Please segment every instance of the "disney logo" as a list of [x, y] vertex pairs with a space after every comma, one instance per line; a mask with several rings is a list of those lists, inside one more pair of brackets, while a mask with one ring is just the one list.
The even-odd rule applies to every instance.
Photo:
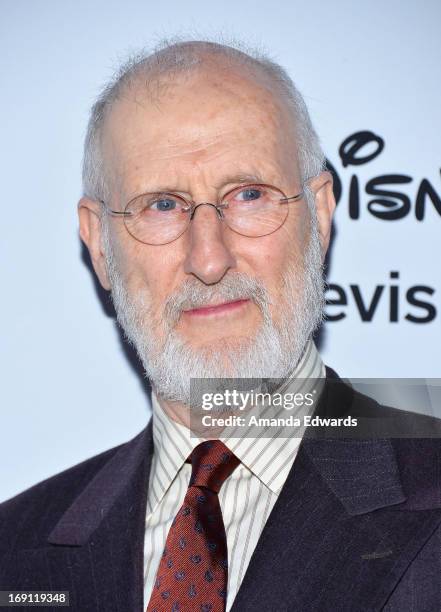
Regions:
[[[374, 197], [366, 202], [366, 210], [373, 216], [384, 221], [393, 221], [401, 219], [413, 213], [417, 221], [423, 221], [429, 204], [441, 217], [441, 197], [429, 180], [425, 177], [420, 181], [414, 201], [404, 192], [394, 186], [409, 184], [413, 182], [413, 177], [405, 174], [385, 174], [369, 179], [364, 186], [365, 194]], [[384, 139], [371, 131], [364, 130], [353, 133], [343, 140], [338, 150], [343, 168], [351, 166], [358, 166], [369, 163], [380, 155], [385, 147]], [[362, 204], [360, 180], [356, 174], [352, 174], [349, 182], [348, 201], [348, 207], [349, 219], [360, 220]], [[327, 169], [332, 173], [334, 180], [334, 194], [338, 205], [342, 196], [342, 181], [335, 167], [330, 161], [326, 160]]]

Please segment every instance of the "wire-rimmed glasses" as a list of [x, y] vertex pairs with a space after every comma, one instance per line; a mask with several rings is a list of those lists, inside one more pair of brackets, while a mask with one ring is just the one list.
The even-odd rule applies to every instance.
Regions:
[[288, 197], [279, 189], [271, 185], [261, 183], [242, 185], [231, 190], [223, 196], [217, 204], [208, 202], [196, 203], [173, 192], [144, 193], [130, 200], [123, 211], [117, 211], [110, 208], [101, 200], [107, 213], [124, 218], [125, 226], [130, 235], [140, 242], [151, 245], [165, 245], [177, 240], [187, 229], [199, 206], [207, 205], [215, 207], [219, 219], [225, 223], [232, 231], [247, 237], [261, 237], [271, 234], [280, 228], [285, 222], [289, 212], [288, 203], [300, 200], [304, 197], [304, 191]]

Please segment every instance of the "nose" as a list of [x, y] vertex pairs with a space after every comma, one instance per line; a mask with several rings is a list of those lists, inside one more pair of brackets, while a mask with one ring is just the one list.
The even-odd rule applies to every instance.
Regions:
[[184, 265], [184, 271], [197, 277], [205, 284], [213, 284], [220, 281], [228, 270], [235, 266], [235, 259], [225, 240], [225, 226], [215, 207], [209, 204], [203, 204], [196, 207], [189, 229], [189, 246]]

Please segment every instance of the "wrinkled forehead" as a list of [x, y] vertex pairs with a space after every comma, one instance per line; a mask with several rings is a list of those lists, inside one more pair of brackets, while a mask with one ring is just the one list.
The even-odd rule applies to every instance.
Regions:
[[185, 165], [208, 164], [215, 162], [216, 155], [243, 163], [248, 156], [253, 164], [261, 162], [280, 166], [283, 172], [284, 165], [292, 167], [296, 154], [296, 139], [293, 112], [277, 87], [266, 75], [249, 72], [244, 68], [218, 64], [209, 64], [186, 73], [147, 80], [141, 78], [120, 94], [106, 116], [101, 137], [104, 166], [113, 183], [119, 183], [147, 166], [153, 173], [175, 169], [181, 164], [181, 169], [185, 171]]

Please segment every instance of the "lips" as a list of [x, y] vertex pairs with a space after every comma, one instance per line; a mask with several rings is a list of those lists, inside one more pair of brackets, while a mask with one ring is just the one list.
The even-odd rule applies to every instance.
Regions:
[[192, 309], [184, 310], [184, 313], [190, 316], [205, 316], [222, 314], [233, 311], [241, 307], [250, 301], [248, 298], [246, 299], [240, 299], [228, 302], [225, 302], [217, 304], [204, 306]]

